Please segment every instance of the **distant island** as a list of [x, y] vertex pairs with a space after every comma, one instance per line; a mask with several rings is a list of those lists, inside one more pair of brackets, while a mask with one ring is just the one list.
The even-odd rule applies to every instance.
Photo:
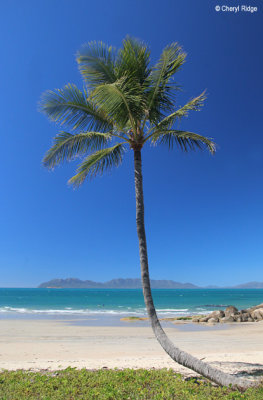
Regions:
[[[122, 279], [124, 278], [115, 279], [105, 282], [95, 282], [88, 280], [82, 280], [75, 278], [67, 278], [65, 279], [54, 279], [43, 283], [38, 286], [38, 288], [87, 288], [94, 289], [98, 288], [107, 289], [137, 289], [142, 287], [140, 278], [131, 279], [133, 278]], [[176, 282], [172, 280], [151, 280], [151, 285], [152, 289], [199, 289], [212, 288], [216, 289], [221, 287], [211, 285], [204, 287], [198, 286], [191, 283], [184, 283]], [[243, 289], [263, 289], [263, 282], [250, 282], [238, 285], [224, 288]]]

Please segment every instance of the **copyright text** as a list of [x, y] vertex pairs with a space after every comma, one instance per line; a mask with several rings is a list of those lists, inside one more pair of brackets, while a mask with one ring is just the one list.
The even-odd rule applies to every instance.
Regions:
[[242, 12], [254, 13], [258, 11], [258, 7], [256, 7], [245, 5], [232, 6], [222, 5], [217, 5], [214, 9], [218, 12], [228, 12], [236, 14]]

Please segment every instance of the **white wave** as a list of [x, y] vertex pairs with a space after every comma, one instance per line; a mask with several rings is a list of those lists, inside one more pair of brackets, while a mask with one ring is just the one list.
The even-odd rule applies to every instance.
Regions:
[[156, 309], [157, 312], [184, 312], [188, 311], [188, 309]]
[[[63, 309], [34, 309], [18, 307], [12, 307], [7, 306], [3, 307], [0, 307], [0, 313], [24, 314], [47, 315], [107, 315], [126, 316], [130, 315], [137, 316], [146, 316], [147, 313], [146, 308], [139, 308], [133, 309], [130, 307], [119, 309], [103, 309], [105, 308], [97, 309], [74, 309], [70, 307], [67, 307]], [[187, 308], [183, 309], [178, 309], [170, 308], [162, 309], [160, 308], [156, 310], [159, 316], [184, 316], [196, 314], [200, 314], [201, 308], [197, 311], [191, 311]], [[205, 312], [205, 309], [201, 310]]]
[[35, 314], [43, 314], [52, 315], [56, 314], [67, 315], [86, 315], [103, 314], [120, 315], [124, 315], [145, 314], [146, 309], [141, 309], [130, 311], [108, 310], [104, 309], [102, 310], [80, 309], [64, 308], [66, 309], [31, 309], [23, 308], [9, 307], [0, 307], [0, 313], [4, 313]]

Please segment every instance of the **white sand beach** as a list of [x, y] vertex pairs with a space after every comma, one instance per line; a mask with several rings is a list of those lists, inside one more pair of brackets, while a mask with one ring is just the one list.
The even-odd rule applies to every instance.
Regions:
[[[0, 368], [12, 370], [17, 369], [30, 369], [35, 370], [46, 369], [53, 370], [62, 368], [71, 367], [94, 369], [103, 368], [171, 368], [186, 375], [193, 375], [191, 371], [178, 365], [168, 357], [157, 342], [150, 328], [129, 323], [125, 326], [81, 326], [73, 325], [70, 321], [44, 320], [2, 319], [0, 323]], [[172, 341], [182, 349], [226, 371], [233, 372], [263, 370], [263, 321], [255, 323], [238, 323], [225, 325], [220, 327], [200, 328], [191, 324], [187, 326], [175, 325], [165, 329]]]

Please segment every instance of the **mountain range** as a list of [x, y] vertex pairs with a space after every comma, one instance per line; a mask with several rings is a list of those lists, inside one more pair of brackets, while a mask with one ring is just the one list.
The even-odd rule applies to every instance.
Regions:
[[[141, 288], [141, 280], [137, 278], [133, 279], [132, 278], [122, 279], [124, 278], [115, 279], [105, 282], [96, 282], [89, 280], [82, 280], [75, 278], [67, 278], [65, 279], [54, 279], [47, 282], [41, 283], [38, 288], [98, 288], [127, 289], [134, 289]], [[172, 280], [151, 280], [151, 285], [152, 289], [182, 289], [215, 288], [221, 288], [218, 286], [214, 286], [210, 285], [205, 287], [198, 286], [191, 283], [184, 283], [176, 282]], [[248, 282], [248, 283], [232, 286], [225, 287], [225, 288], [242, 289], [263, 289], [263, 282]]]

